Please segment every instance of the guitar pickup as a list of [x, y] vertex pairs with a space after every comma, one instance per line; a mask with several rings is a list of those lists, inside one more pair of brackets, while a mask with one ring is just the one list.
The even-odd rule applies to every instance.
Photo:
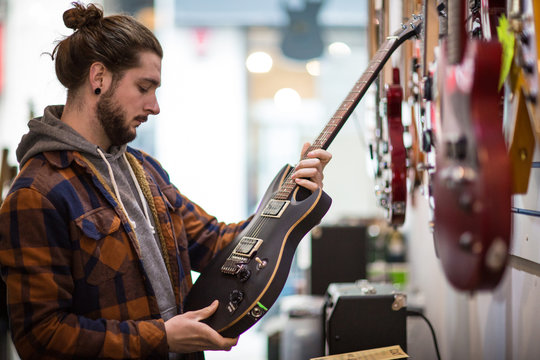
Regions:
[[287, 200], [279, 200], [271, 199], [267, 204], [261, 215], [262, 216], [267, 217], [280, 218], [283, 213], [289, 204], [291, 202]]
[[236, 246], [225, 262], [221, 267], [221, 271], [226, 274], [235, 275], [240, 271], [243, 265], [247, 264], [251, 258], [257, 251], [263, 242], [264, 240], [250, 237], [243, 237]]

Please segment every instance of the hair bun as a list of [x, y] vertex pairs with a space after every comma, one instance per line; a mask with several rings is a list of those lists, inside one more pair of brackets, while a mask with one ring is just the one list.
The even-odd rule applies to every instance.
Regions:
[[86, 8], [83, 4], [76, 2], [71, 3], [75, 7], [65, 11], [63, 15], [64, 24], [69, 28], [76, 30], [86, 26], [96, 25], [103, 17], [103, 11], [94, 4], [89, 4]]

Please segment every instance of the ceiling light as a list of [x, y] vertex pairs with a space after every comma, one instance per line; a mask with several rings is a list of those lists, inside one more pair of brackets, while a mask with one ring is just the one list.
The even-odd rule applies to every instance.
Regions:
[[315, 76], [320, 76], [321, 71], [320, 62], [317, 60], [311, 60], [313, 61], [309, 61], [306, 65], [306, 69], [310, 75]]
[[258, 52], [254, 52], [249, 55], [246, 61], [246, 66], [249, 71], [253, 73], [265, 73], [269, 72], [272, 67], [273, 61], [271, 56], [265, 52], [259, 51]]
[[351, 50], [349, 46], [346, 43], [342, 42], [335, 42], [331, 44], [330, 44], [328, 49], [331, 56], [346, 56], [351, 54]]
[[301, 102], [301, 98], [297, 91], [293, 89], [289, 88], [282, 88], [275, 93], [274, 98], [274, 102], [277, 108], [283, 110], [292, 110], [298, 107]]

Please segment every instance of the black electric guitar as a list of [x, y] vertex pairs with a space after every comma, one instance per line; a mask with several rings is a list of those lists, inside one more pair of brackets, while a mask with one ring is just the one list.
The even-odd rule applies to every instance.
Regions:
[[[295, 251], [300, 241], [311, 228], [318, 224], [330, 206], [331, 198], [320, 189], [312, 193], [296, 185], [290, 175], [294, 168], [287, 164], [277, 175], [266, 192], [253, 219], [243, 232], [216, 256], [200, 275], [187, 297], [185, 304], [185, 311], [200, 309], [209, 305], [213, 300], [218, 299], [220, 303], [218, 308], [212, 316], [204, 321], [224, 336], [229, 337], [236, 337], [255, 324], [264, 315], [277, 299], [286, 281]], [[417, 19], [386, 39], [371, 61], [367, 69], [347, 96], [313, 144], [303, 156], [313, 149], [327, 149], [392, 53], [407, 39], [417, 34], [421, 26], [421, 20]]]

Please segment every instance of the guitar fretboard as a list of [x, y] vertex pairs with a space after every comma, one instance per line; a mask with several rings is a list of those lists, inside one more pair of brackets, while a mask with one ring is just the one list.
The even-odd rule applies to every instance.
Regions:
[[[402, 29], [398, 34], [388, 37], [375, 54], [368, 67], [357, 82], [326, 125], [320, 134], [303, 155], [302, 160], [307, 158], [307, 153], [317, 149], [322, 149], [326, 150], [355, 108], [386, 63], [392, 54], [404, 41], [417, 34], [420, 28], [421, 20], [417, 20], [416, 22]], [[288, 175], [282, 185], [272, 198], [278, 200], [287, 200], [297, 186], [294, 180]]]

